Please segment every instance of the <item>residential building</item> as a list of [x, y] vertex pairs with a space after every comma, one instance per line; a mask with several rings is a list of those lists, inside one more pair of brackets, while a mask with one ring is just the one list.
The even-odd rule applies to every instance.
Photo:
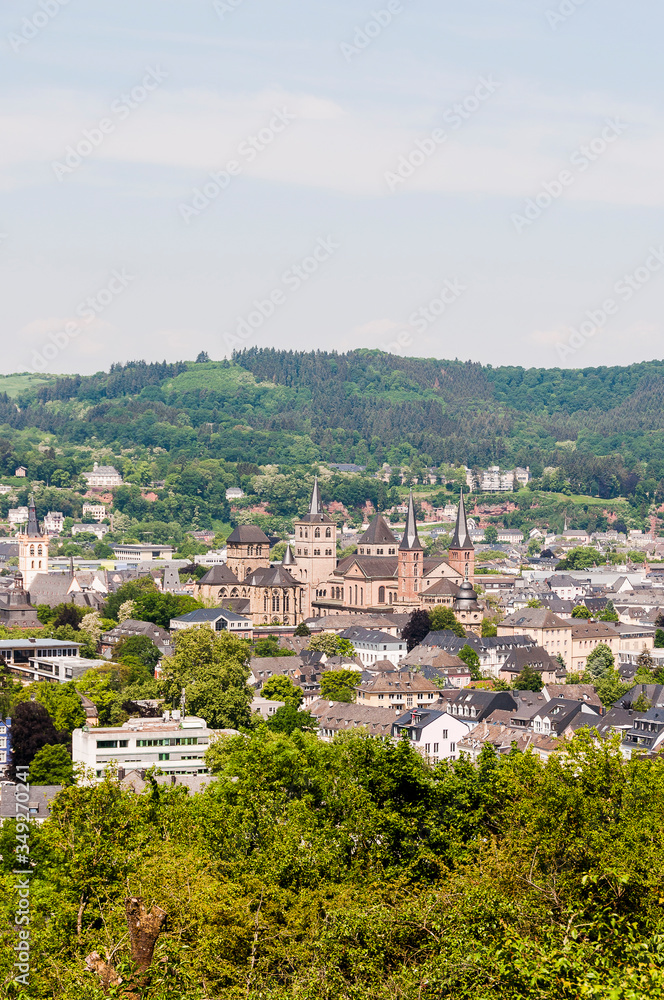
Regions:
[[399, 711], [412, 708], [423, 708], [432, 704], [438, 700], [441, 693], [439, 687], [420, 673], [413, 673], [406, 671], [399, 671], [392, 674], [384, 674], [362, 683], [357, 689], [357, 704], [375, 707], [383, 707]]
[[108, 517], [108, 512], [106, 506], [103, 504], [98, 504], [84, 503], [82, 509], [82, 515], [85, 520], [86, 517], [97, 522], [101, 522]]
[[392, 737], [397, 738], [407, 737], [413, 747], [433, 765], [437, 764], [440, 760], [454, 760], [458, 758], [457, 745], [469, 732], [471, 728], [469, 724], [435, 706], [423, 709], [414, 709], [397, 718], [392, 727]]
[[21, 525], [25, 525], [27, 523], [29, 515], [29, 511], [28, 507], [9, 508], [8, 515], [8, 519], [11, 530]]
[[527, 666], [541, 675], [544, 684], [555, 684], [561, 675], [564, 677], [565, 672], [558, 661], [553, 657], [542, 646], [533, 646], [513, 649], [499, 672], [499, 679], [513, 684]]
[[31, 784], [27, 786], [28, 802], [21, 801], [20, 808], [20, 814], [17, 808], [17, 784], [3, 783], [0, 787], [0, 824], [10, 819], [20, 819], [23, 823], [27, 820], [41, 825], [50, 815], [52, 801], [61, 790], [62, 786], [56, 785], [40, 786]]
[[519, 529], [501, 528], [497, 528], [498, 539], [498, 543], [505, 544], [520, 545], [523, 541], [523, 531]]
[[43, 525], [43, 529], [46, 534], [51, 536], [61, 534], [64, 527], [64, 516], [63, 512], [49, 511], [44, 519]]
[[452, 695], [443, 692], [443, 706], [451, 715], [464, 721], [473, 727], [497, 710], [516, 711], [518, 704], [514, 693], [505, 691], [497, 692], [478, 689], [464, 689]]
[[16, 468], [14, 475], [17, 478], [25, 478], [27, 475], [27, 468], [23, 466], [20, 466]]
[[559, 697], [549, 700], [544, 707], [539, 708], [530, 716], [529, 725], [536, 733], [561, 736], [574, 724], [573, 728], [575, 729], [585, 726], [593, 727], [600, 717], [600, 712], [587, 703]]
[[259, 714], [264, 721], [269, 720], [280, 708], [285, 707], [285, 702], [276, 700], [272, 700], [256, 696], [252, 699], [251, 706], [250, 705], [252, 714]]
[[[531, 647], [537, 644], [529, 635], [513, 635], [481, 638], [473, 634], [460, 638], [450, 630], [438, 632], [430, 632], [418, 647], [409, 654], [409, 663], [418, 658], [417, 650], [422, 650], [421, 656], [425, 656], [430, 649], [442, 650], [456, 657], [466, 644], [474, 649], [480, 660], [480, 668], [483, 675], [497, 679], [500, 669], [515, 648]], [[421, 662], [427, 662], [424, 658]]]
[[548, 581], [549, 588], [562, 600], [569, 600], [576, 601], [590, 592], [591, 583], [590, 579], [577, 579], [568, 575], [553, 575]]
[[356, 627], [351, 627], [341, 632], [340, 636], [351, 641], [364, 668], [369, 668], [378, 660], [385, 659], [390, 661], [394, 667], [398, 666], [407, 653], [406, 641], [381, 631]]
[[572, 629], [571, 624], [546, 609], [525, 609], [509, 616], [497, 625], [498, 637], [527, 633], [534, 640], [535, 644], [542, 647], [553, 656], [560, 654], [568, 669], [571, 669]]
[[75, 765], [82, 765], [102, 780], [110, 763], [127, 771], [157, 767], [167, 775], [207, 773], [204, 756], [213, 733], [204, 720], [197, 717], [183, 716], [177, 711], [166, 711], [161, 719], [148, 719], [132, 718], [119, 727], [99, 727], [92, 730], [88, 728], [74, 730], [72, 757]]
[[341, 731], [363, 729], [369, 736], [384, 737], [390, 737], [395, 717], [394, 709], [373, 707], [363, 705], [324, 701], [319, 699], [309, 706], [307, 710], [317, 719], [319, 737], [325, 741], [329, 741]]
[[101, 541], [110, 530], [110, 526], [105, 524], [95, 522], [93, 523], [77, 523], [73, 524], [71, 530], [72, 536], [87, 533], [93, 534]]
[[254, 627], [251, 618], [243, 616], [222, 608], [198, 609], [170, 620], [170, 629], [175, 632], [181, 630], [202, 625], [206, 625], [216, 632], [227, 631], [239, 638], [253, 639], [254, 633]]
[[650, 753], [660, 749], [664, 744], [664, 710], [660, 705], [656, 705], [634, 719], [632, 727], [626, 731], [624, 738], [624, 747], [632, 753]]
[[487, 720], [474, 727], [470, 733], [459, 741], [457, 750], [467, 756], [475, 763], [486, 746], [491, 746], [498, 755], [509, 754], [515, 748], [523, 752], [530, 751], [542, 760], [547, 760], [552, 754], [564, 749], [564, 745], [557, 737], [523, 731], [504, 723]]
[[148, 636], [163, 655], [171, 655], [174, 647], [170, 632], [150, 622], [131, 619], [126, 619], [110, 631], [103, 634], [101, 638], [101, 651], [103, 656], [112, 657], [114, 650], [118, 643], [132, 637], [139, 636]]
[[242, 499], [245, 495], [244, 491], [238, 487], [231, 487], [226, 490], [226, 499], [230, 501], [235, 500]]
[[117, 487], [123, 484], [123, 479], [116, 469], [112, 466], [100, 466], [95, 462], [93, 467], [93, 471], [84, 473], [83, 474], [88, 486], [98, 488], [103, 487], [110, 488]]
[[555, 698], [564, 698], [585, 703], [596, 709], [601, 714], [604, 710], [603, 705], [593, 685], [589, 684], [572, 684], [546, 683], [543, 689], [542, 693], [547, 700], [551, 700]]
[[569, 672], [582, 674], [585, 670], [588, 657], [598, 645], [605, 644], [610, 648], [617, 662], [621, 642], [619, 632], [608, 622], [594, 622], [583, 619], [568, 619], [571, 627], [571, 661], [568, 665]]

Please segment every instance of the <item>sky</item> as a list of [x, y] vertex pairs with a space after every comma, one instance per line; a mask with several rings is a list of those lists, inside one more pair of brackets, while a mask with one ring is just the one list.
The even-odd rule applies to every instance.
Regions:
[[664, 11], [652, 0], [464, 0], [278, 0], [5, 0], [0, 11], [0, 179], [1, 371], [92, 372], [118, 362], [193, 359], [202, 350], [217, 360], [245, 347], [339, 351], [370, 347], [406, 356], [457, 358], [495, 365], [594, 367], [662, 358], [664, 280], [664, 122], [661, 47]]

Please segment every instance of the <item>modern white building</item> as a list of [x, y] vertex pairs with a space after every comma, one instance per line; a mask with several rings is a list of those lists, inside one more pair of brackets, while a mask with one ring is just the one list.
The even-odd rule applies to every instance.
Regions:
[[10, 509], [8, 512], [8, 517], [10, 528], [15, 528], [20, 525], [27, 523], [29, 514], [28, 506]]
[[[0, 639], [0, 655], [13, 675], [19, 678], [25, 683], [41, 680], [61, 683], [74, 678], [74, 665], [80, 661], [79, 653], [80, 643], [50, 638], [42, 639], [26, 638]], [[84, 660], [88, 667], [92, 667], [96, 661]]]
[[138, 543], [134, 544], [118, 544], [112, 546], [115, 557], [118, 562], [129, 563], [133, 564], [163, 559], [172, 559], [174, 548], [170, 545]]
[[407, 654], [407, 645], [405, 640], [381, 631], [352, 626], [340, 633], [340, 638], [345, 638], [352, 642], [357, 655], [360, 659], [363, 666], [368, 668], [378, 660], [387, 659], [396, 667]]
[[132, 718], [119, 727], [86, 727], [74, 730], [72, 740], [72, 754], [74, 765], [82, 765], [98, 779], [102, 779], [110, 763], [125, 772], [133, 770], [145, 770], [155, 767], [167, 775], [207, 774], [204, 756], [213, 733], [202, 718], [190, 716], [181, 717], [180, 711], [176, 710], [156, 719]]
[[93, 523], [79, 523], [73, 524], [71, 530], [72, 536], [88, 533], [93, 534], [101, 541], [110, 530], [110, 526], [95, 522]]
[[470, 726], [446, 712], [435, 708], [426, 708], [409, 711], [397, 719], [392, 728], [392, 737], [399, 738], [405, 734], [414, 748], [432, 764], [436, 764], [441, 760], [454, 760], [457, 756], [457, 743], [470, 732]]

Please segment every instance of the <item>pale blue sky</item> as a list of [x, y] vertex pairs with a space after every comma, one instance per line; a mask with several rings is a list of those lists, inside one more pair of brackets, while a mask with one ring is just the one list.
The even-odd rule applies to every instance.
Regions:
[[[2, 370], [94, 371], [121, 360], [191, 358], [201, 349], [221, 358], [234, 342], [296, 349], [381, 347], [412, 355], [467, 358], [493, 364], [596, 366], [661, 357], [664, 268], [649, 251], [664, 246], [664, 122], [661, 102], [663, 9], [654, 3], [589, 0], [576, 7], [572, 0], [474, 0], [453, 4], [431, 0], [309, 0], [175, 0], [68, 0], [5, 0], [0, 11], [1, 68], [0, 257], [2, 280]], [[302, 282], [293, 275], [322, 239], [337, 246], [307, 261]], [[209, 180], [235, 160], [225, 191]], [[418, 165], [404, 180], [395, 174], [402, 156]], [[589, 312], [595, 317], [584, 338], [569, 339]], [[634, 272], [633, 295], [617, 293], [617, 282]], [[264, 321], [253, 303], [276, 300]], [[461, 290], [435, 303], [446, 281]], [[605, 323], [600, 315], [607, 298], [616, 303]], [[65, 154], [69, 146], [84, 151], [79, 163]], [[193, 194], [208, 183], [206, 208]], [[264, 129], [260, 151], [246, 143]]]

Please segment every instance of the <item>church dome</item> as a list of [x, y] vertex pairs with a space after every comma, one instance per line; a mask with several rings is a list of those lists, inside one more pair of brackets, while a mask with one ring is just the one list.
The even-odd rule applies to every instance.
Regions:
[[477, 601], [477, 594], [469, 581], [465, 581], [460, 585], [457, 597], [454, 602], [454, 610], [478, 610], [479, 608]]

